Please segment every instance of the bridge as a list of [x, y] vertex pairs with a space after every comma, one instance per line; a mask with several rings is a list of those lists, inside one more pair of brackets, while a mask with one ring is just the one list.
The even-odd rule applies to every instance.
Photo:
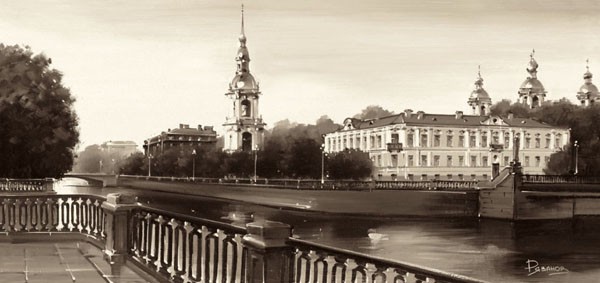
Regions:
[[113, 174], [95, 173], [68, 173], [63, 176], [65, 177], [76, 178], [85, 180], [93, 184], [101, 185], [103, 187], [116, 187], [118, 184], [117, 179], [118, 181], [117, 175]]
[[[119, 269], [125, 266], [150, 282], [320, 282], [484, 282], [479, 280], [404, 262], [381, 258], [298, 239], [293, 236], [291, 227], [283, 222], [261, 221], [242, 224], [231, 224], [164, 210], [140, 203], [133, 195], [121, 194], [96, 195], [88, 194], [45, 194], [41, 192], [13, 191], [8, 194], [0, 195], [0, 241], [24, 243], [46, 241], [84, 241], [99, 248], [116, 276], [123, 276]], [[66, 266], [74, 282], [77, 270]], [[66, 261], [57, 245], [56, 247], [62, 265]], [[33, 272], [25, 267], [24, 278]], [[102, 275], [107, 278], [117, 278], [112, 275]], [[52, 278], [46, 278], [46, 282], [51, 282]]]

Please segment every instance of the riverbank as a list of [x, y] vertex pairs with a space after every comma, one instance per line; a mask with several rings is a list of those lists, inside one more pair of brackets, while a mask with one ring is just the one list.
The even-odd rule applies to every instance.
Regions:
[[427, 190], [384, 190], [362, 191], [311, 190], [279, 189], [257, 185], [223, 185], [199, 183], [173, 182], [156, 181], [128, 178], [119, 178], [119, 186], [139, 190], [147, 190], [224, 199], [260, 205], [289, 209], [341, 214], [381, 216], [449, 217], [476, 217], [478, 212], [478, 191], [449, 191]]

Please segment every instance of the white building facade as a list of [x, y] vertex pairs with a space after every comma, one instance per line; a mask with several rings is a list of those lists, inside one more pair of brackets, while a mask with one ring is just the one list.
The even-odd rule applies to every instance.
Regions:
[[325, 136], [325, 151], [331, 153], [342, 151], [346, 149], [359, 149], [369, 153], [374, 165], [374, 176], [385, 179], [403, 178], [410, 179], [468, 179], [477, 178], [482, 179], [491, 177], [491, 163], [498, 163], [502, 166], [508, 166], [513, 159], [514, 138], [519, 138], [519, 158], [527, 174], [543, 174], [543, 169], [548, 162], [551, 154], [564, 148], [569, 141], [569, 129], [557, 128], [529, 119], [509, 117], [464, 115], [459, 111], [454, 115], [428, 114], [421, 111], [414, 113], [409, 109], [400, 114], [371, 120], [346, 119], [342, 129]]

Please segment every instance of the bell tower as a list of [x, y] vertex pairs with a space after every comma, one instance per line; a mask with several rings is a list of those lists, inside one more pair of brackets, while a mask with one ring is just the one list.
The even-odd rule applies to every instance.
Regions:
[[518, 101], [531, 109], [540, 107], [543, 103], [545, 99], [547, 93], [544, 88], [542, 84], [537, 77], [537, 70], [539, 66], [534, 57], [535, 51], [534, 49], [530, 55], [530, 61], [526, 70], [530, 74], [526, 79], [521, 85], [518, 91], [519, 97]]
[[258, 84], [249, 69], [250, 57], [246, 43], [246, 39], [244, 28], [244, 10], [242, 4], [241, 17], [241, 33], [239, 37], [239, 46], [236, 58], [237, 69], [234, 77], [229, 85], [228, 91], [225, 95], [232, 101], [232, 115], [226, 118], [226, 122], [222, 125], [225, 127], [224, 144], [224, 151], [230, 152], [239, 151], [249, 151], [262, 149], [264, 136], [263, 138], [265, 124], [259, 112], [259, 97], [261, 94]]
[[489, 115], [492, 102], [491, 98], [483, 87], [483, 78], [481, 77], [480, 66], [478, 66], [478, 76], [475, 82], [475, 88], [472, 92], [468, 100], [468, 104], [472, 110], [472, 115], [485, 116]]

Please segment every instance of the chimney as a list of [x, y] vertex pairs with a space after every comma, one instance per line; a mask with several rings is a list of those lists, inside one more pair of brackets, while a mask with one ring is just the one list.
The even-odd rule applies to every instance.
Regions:
[[213, 126], [205, 126], [204, 129], [206, 131], [213, 131]]
[[508, 115], [508, 119], [511, 120], [509, 119], [514, 119], [514, 114], [509, 112]]
[[202, 127], [202, 125], [198, 124], [198, 129], [200, 132], [203, 128]]
[[455, 118], [456, 119], [462, 119], [463, 115], [463, 112], [461, 111], [456, 111]]
[[406, 119], [407, 118], [411, 118], [411, 117], [413, 110], [411, 109], [405, 109], [404, 111]]
[[179, 129], [184, 129], [184, 124], [179, 124]]
[[424, 115], [424, 111], [418, 111], [417, 114], [417, 119], [422, 120]]

